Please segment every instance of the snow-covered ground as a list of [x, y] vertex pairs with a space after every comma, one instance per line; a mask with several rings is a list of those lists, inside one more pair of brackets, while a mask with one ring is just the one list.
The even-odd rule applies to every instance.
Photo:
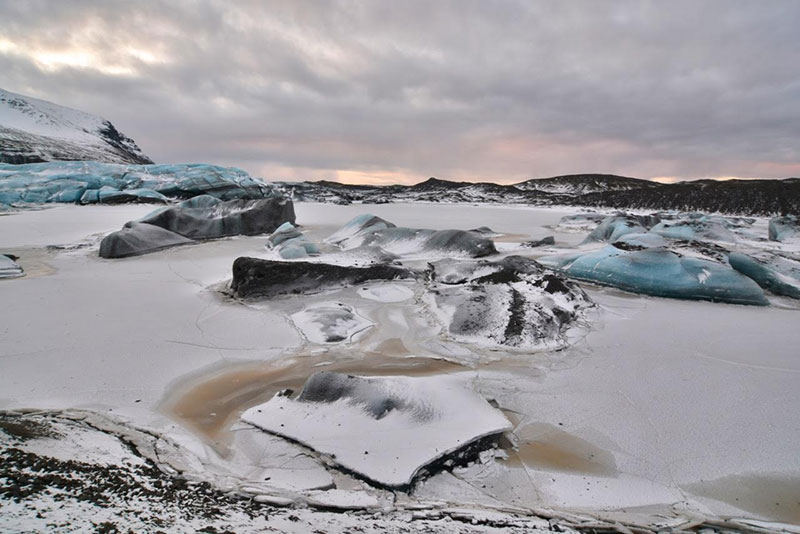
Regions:
[[[0, 252], [16, 255], [27, 276], [0, 282], [0, 409], [81, 409], [125, 426], [144, 430], [171, 444], [171, 454], [157, 457], [189, 477], [275, 503], [296, 503], [313, 508], [365, 508], [395, 522], [400, 509], [437, 518], [450, 508], [482, 514], [579, 514], [642, 525], [731, 517], [800, 524], [800, 357], [800, 306], [791, 299], [770, 297], [771, 306], [757, 307], [644, 297], [584, 284], [596, 305], [586, 334], [565, 350], [509, 353], [446, 339], [412, 282], [375, 283], [316, 295], [243, 303], [226, 297], [218, 291], [230, 279], [232, 262], [237, 256], [270, 257], [265, 237], [228, 238], [121, 260], [100, 260], [96, 252], [101, 236], [148, 212], [149, 206], [62, 206], [0, 215]], [[315, 452], [239, 423], [242, 410], [267, 401], [282, 388], [301, 388], [307, 377], [321, 369], [370, 376], [454, 374], [469, 381], [480, 395], [494, 402], [514, 426], [505, 448], [469, 466], [438, 474], [417, 485], [410, 494], [382, 491], [325, 463]], [[369, 212], [402, 226], [438, 229], [486, 226], [503, 235], [495, 239], [499, 250], [537, 257], [580, 243], [586, 234], [553, 229], [561, 217], [579, 210], [489, 206], [388, 204], [344, 206], [300, 203], [295, 206], [298, 223], [311, 241], [319, 242], [356, 215]], [[353, 311], [340, 336], [323, 336], [313, 311], [336, 304]], [[556, 247], [517, 249], [515, 243], [555, 235]], [[304, 511], [300, 521], [332, 521], [326, 514]], [[766, 233], [766, 221], [759, 220], [752, 231]], [[5, 517], [21, 518], [16, 504]], [[350, 524], [339, 518], [341, 531]]]

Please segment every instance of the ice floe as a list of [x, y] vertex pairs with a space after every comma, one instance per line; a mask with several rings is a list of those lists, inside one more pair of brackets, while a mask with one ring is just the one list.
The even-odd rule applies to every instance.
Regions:
[[250, 408], [242, 414], [243, 420], [267, 431], [301, 443], [326, 456], [332, 462], [382, 486], [407, 488], [423, 470], [438, 460], [447, 459], [484, 438], [497, 435], [510, 429], [511, 425], [502, 413], [473, 391], [461, 378], [445, 376], [427, 377], [362, 377], [322, 371], [310, 377], [297, 398], [280, 393], [266, 403]]
[[307, 239], [298, 228], [289, 222], [285, 222], [273, 232], [268, 240], [267, 247], [275, 249], [282, 258], [287, 259], [297, 259], [306, 258], [311, 255], [320, 255], [320, 250], [318, 246]]
[[612, 243], [627, 234], [636, 233], [645, 233], [653, 226], [659, 222], [658, 216], [641, 216], [622, 213], [605, 217], [602, 221], [586, 238], [585, 242], [607, 242]]
[[795, 298], [800, 298], [800, 259], [766, 252], [757, 252], [749, 254], [733, 252], [727, 257], [731, 267], [752, 279], [760, 286], [777, 295]]

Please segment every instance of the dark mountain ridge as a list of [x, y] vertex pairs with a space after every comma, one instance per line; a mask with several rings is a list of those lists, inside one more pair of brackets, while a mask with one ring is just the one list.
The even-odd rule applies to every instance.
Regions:
[[493, 203], [542, 206], [547, 205], [565, 205], [604, 208], [717, 212], [729, 214], [766, 216], [792, 214], [800, 215], [800, 178], [790, 178], [779, 180], [730, 180], [726, 181], [702, 180], [664, 184], [642, 179], [606, 174], [581, 174], [529, 180], [511, 185], [490, 183], [456, 182], [432, 178], [411, 186], [401, 185], [377, 186], [363, 184], [353, 185], [330, 182], [278, 182], [277, 184], [298, 201], [334, 202], [339, 203], [361, 202], [368, 203], [406, 202]]

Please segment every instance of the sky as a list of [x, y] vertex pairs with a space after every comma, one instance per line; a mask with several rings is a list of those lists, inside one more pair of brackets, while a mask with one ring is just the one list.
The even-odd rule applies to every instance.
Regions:
[[204, 162], [239, 167], [268, 180], [335, 180], [353, 183], [416, 183], [432, 175], [442, 179], [510, 183], [537, 177], [596, 172], [670, 181], [712, 177], [780, 178], [800, 175], [800, 0], [548, 1], [285, 1], [72, 1], [0, 0], [0, 87], [103, 116], [136, 141], [146, 154], [159, 163]]

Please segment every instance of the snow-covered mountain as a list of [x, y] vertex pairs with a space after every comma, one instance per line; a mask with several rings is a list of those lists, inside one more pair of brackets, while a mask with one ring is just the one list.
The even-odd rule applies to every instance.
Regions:
[[17, 164], [43, 162], [57, 160], [88, 160], [109, 163], [124, 163], [145, 164], [154, 163], [141, 150], [132, 139], [118, 131], [112, 123], [100, 117], [45, 101], [13, 93], [0, 89], [0, 162]]
[[610, 191], [625, 191], [629, 190], [654, 187], [658, 184], [648, 180], [605, 174], [583, 174], [579, 175], [567, 175], [548, 178], [531, 179], [514, 185], [516, 188], [527, 191], [540, 191], [551, 193], [574, 195]]

